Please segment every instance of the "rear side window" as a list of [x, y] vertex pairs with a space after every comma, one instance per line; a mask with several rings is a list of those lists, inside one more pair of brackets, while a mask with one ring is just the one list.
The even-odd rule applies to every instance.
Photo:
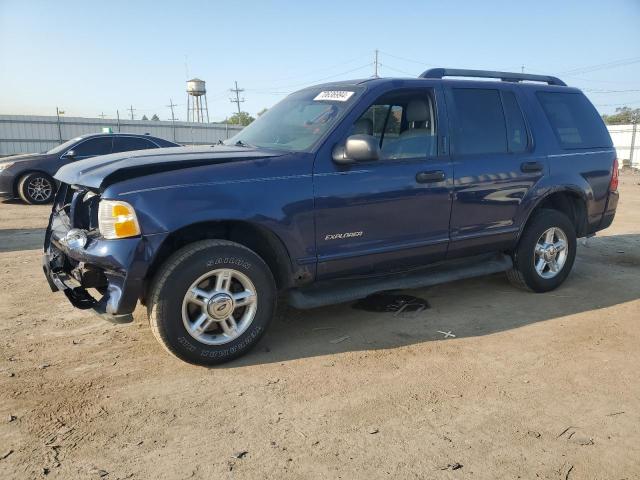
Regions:
[[136, 137], [114, 137], [114, 146], [113, 153], [120, 152], [148, 149], [156, 148], [156, 145], [145, 139], [140, 138]]
[[577, 93], [545, 92], [537, 92], [537, 96], [562, 148], [571, 149], [606, 147], [612, 146], [607, 130], [595, 109], [583, 94]]
[[528, 137], [524, 119], [514, 93], [507, 91], [501, 91], [506, 121], [507, 133], [507, 139], [509, 151], [513, 153], [520, 153], [526, 151], [528, 144]]
[[454, 103], [455, 119], [454, 134], [455, 152], [459, 154], [507, 153], [507, 138], [506, 125], [499, 91], [491, 89], [478, 89], [452, 88], [452, 94]]

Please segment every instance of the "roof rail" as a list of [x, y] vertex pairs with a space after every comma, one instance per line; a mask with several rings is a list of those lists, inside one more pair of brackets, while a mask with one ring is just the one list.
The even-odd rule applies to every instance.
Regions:
[[510, 82], [533, 81], [546, 83], [550, 85], [567, 86], [563, 81], [558, 78], [553, 76], [506, 72], [480, 70], [460, 69], [432, 68], [422, 73], [418, 78], [436, 78], [440, 79], [453, 76], [460, 77], [490, 78], [499, 79], [503, 81]]

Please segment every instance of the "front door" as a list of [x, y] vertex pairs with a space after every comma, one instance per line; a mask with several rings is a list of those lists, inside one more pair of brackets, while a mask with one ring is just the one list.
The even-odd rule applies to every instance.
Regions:
[[381, 160], [341, 165], [332, 161], [330, 149], [321, 150], [315, 162], [314, 177], [316, 224], [316, 242], [318, 262], [317, 277], [321, 279], [335, 276], [376, 274], [406, 269], [442, 259], [446, 253], [449, 236], [449, 221], [451, 201], [452, 169], [446, 153], [439, 149], [439, 139], [446, 127], [438, 117], [438, 105], [443, 100], [437, 88], [404, 88], [383, 93], [370, 104], [365, 104], [345, 121], [342, 143], [351, 134], [373, 135], [378, 141], [382, 152]]

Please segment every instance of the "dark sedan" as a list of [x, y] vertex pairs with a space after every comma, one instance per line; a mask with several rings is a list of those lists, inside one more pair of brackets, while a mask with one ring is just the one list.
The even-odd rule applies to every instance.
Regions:
[[7, 157], [0, 159], [0, 197], [9, 198], [19, 197], [29, 204], [44, 204], [52, 201], [56, 189], [53, 177], [59, 168], [67, 163], [96, 156], [128, 151], [172, 147], [179, 146], [174, 143], [166, 140], [148, 135], [124, 134], [88, 134], [74, 138], [44, 153], [26, 154]]

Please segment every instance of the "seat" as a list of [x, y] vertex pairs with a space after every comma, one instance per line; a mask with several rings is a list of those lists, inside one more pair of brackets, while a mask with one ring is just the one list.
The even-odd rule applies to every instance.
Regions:
[[413, 99], [407, 104], [406, 111], [406, 119], [409, 125], [399, 136], [395, 141], [389, 143], [386, 147], [383, 144], [383, 152], [387, 158], [403, 158], [420, 157], [428, 155], [434, 155], [436, 146], [435, 137], [432, 133], [429, 122], [430, 120], [430, 113], [427, 101], [422, 99]]

